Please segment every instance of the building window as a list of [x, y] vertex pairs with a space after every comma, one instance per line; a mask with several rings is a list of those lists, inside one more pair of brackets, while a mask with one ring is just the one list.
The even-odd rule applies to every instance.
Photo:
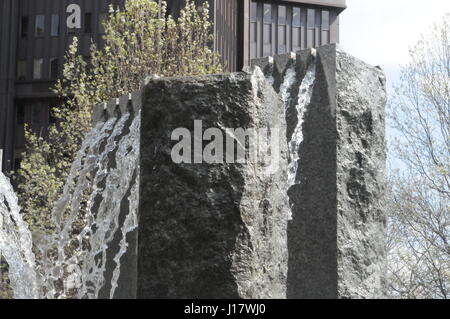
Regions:
[[286, 6], [279, 6], [278, 9], [278, 54], [285, 53], [287, 49], [286, 44], [286, 36], [287, 32], [286, 28], [287, 28], [286, 24], [287, 20], [286, 10]]
[[251, 5], [251, 27], [250, 25], [251, 32], [250, 36], [251, 58], [256, 58], [257, 56], [257, 45], [258, 27], [257, 23], [258, 15], [258, 11], [257, 13], [258, 8], [258, 4], [256, 2], [252, 2]]
[[279, 6], [278, 9], [278, 24], [281, 25], [286, 25], [286, 6]]
[[54, 37], [59, 36], [59, 15], [55, 14], [53, 14], [51, 18], [51, 36]]
[[321, 31], [321, 26], [322, 14], [321, 10], [316, 10], [315, 23], [315, 36], [314, 34], [315, 39], [314, 46], [318, 47], [319, 46], [321, 45], [321, 41], [322, 35], [320, 31]]
[[264, 24], [264, 44], [270, 45], [271, 43], [271, 24]]
[[326, 31], [330, 30], [330, 13], [331, 12], [323, 10], [325, 11], [322, 11], [322, 30], [326, 30]]
[[293, 27], [301, 27], [301, 9], [298, 7], [294, 7], [293, 10], [293, 19], [292, 21]]
[[26, 80], [26, 73], [27, 65], [26, 60], [18, 60], [17, 65], [17, 80], [22, 81]]
[[272, 5], [270, 4], [264, 4], [264, 23], [271, 23], [272, 21]]
[[100, 35], [105, 33], [105, 29], [104, 24], [108, 17], [107, 13], [100, 13], [99, 15], [99, 19], [98, 23], [99, 23], [98, 27]]
[[257, 22], [257, 8], [258, 4], [256, 2], [252, 2], [251, 5], [251, 22]]
[[43, 59], [36, 59], [34, 60], [33, 69], [33, 79], [36, 80], [42, 79], [43, 69]]
[[314, 9], [307, 9], [307, 23], [306, 46], [307, 48], [311, 48], [316, 46], [316, 40], [315, 42], [316, 36], [315, 28], [316, 26], [316, 13]]
[[87, 34], [88, 34], [92, 33], [92, 14], [90, 13], [85, 13], [84, 20], [84, 33]]
[[263, 10], [263, 56], [268, 56], [272, 55], [272, 5], [270, 4], [264, 4]]
[[301, 25], [302, 21], [301, 16], [301, 8], [295, 6], [292, 10], [292, 48], [295, 52], [301, 49], [301, 42], [302, 38], [301, 33]]
[[321, 20], [321, 30], [322, 28], [321, 37], [321, 45], [329, 44], [330, 42], [330, 12], [325, 10], [322, 11]]
[[41, 37], [44, 35], [45, 17], [44, 15], [37, 15], [35, 21], [35, 36], [37, 37]]
[[56, 80], [58, 77], [59, 66], [59, 62], [58, 58], [51, 58], [50, 61], [50, 79], [52, 80]]
[[41, 105], [39, 104], [35, 104], [33, 105], [32, 114], [32, 121], [33, 125], [39, 126], [41, 123]]
[[18, 104], [17, 106], [17, 110], [16, 121], [18, 125], [23, 125], [25, 121], [25, 106], [22, 104]]
[[21, 38], [26, 38], [28, 35], [28, 25], [29, 25], [28, 21], [28, 16], [22, 16], [21, 19], [20, 26], [20, 30]]
[[312, 29], [315, 28], [315, 10], [313, 9], [308, 9], [307, 12], [307, 25], [308, 29]]

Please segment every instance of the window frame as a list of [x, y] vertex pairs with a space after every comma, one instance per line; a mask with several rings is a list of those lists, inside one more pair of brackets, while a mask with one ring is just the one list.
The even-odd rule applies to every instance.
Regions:
[[[302, 9], [299, 7], [292, 7], [292, 27], [299, 28], [302, 26], [301, 11]], [[296, 13], [296, 12], [297, 10], [298, 12], [298, 19]]]
[[28, 37], [29, 31], [29, 16], [21, 16], [20, 19], [20, 37], [23, 39]]
[[[42, 58], [35, 58], [33, 61], [33, 80], [42, 80], [43, 78], [43, 71], [44, 59]], [[37, 72], [36, 66], [40, 65], [39, 72], [40, 73], [39, 77], [36, 76]]]
[[[51, 25], [50, 36], [53, 37], [58, 37], [60, 34], [60, 16], [57, 14], [52, 14], [51, 17]], [[56, 23], [56, 27], [55, 25]]]
[[[278, 5], [277, 8], [277, 46], [276, 44], [277, 53], [280, 54], [286, 53], [288, 49], [288, 41], [287, 36], [288, 32], [287, 28], [288, 24], [288, 7], [285, 5]], [[284, 10], [284, 15], [282, 15], [282, 14]]]
[[[273, 38], [272, 34], [273, 30], [272, 31], [273, 26], [272, 25], [273, 5], [270, 3], [263, 3], [263, 7], [262, 28], [262, 34], [263, 56], [268, 56], [272, 55]], [[267, 13], [267, 10], [269, 10], [269, 13]]]
[[83, 26], [83, 30], [84, 34], [92, 34], [93, 29], [92, 27], [92, 23], [93, 19], [92, 18], [93, 14], [90, 12], [85, 12], [84, 15]]
[[[59, 61], [58, 57], [51, 57], [49, 60], [49, 79], [52, 80], [57, 80], [59, 76]], [[56, 62], [56, 69], [54, 69], [54, 67], [53, 63]], [[56, 73], [53, 73], [53, 71], [56, 71]]]
[[[27, 60], [25, 59], [18, 59], [17, 61], [16, 80], [19, 81], [26, 81], [27, 79]], [[23, 75], [22, 72], [19, 71], [23, 71]]]
[[[35, 16], [35, 23], [34, 34], [36, 38], [40, 38], [44, 37], [45, 31], [45, 15], [41, 14]], [[41, 30], [40, 28], [41, 26]]]
[[331, 12], [328, 10], [322, 10], [321, 15], [321, 27], [322, 31], [330, 31], [331, 27]]
[[306, 25], [307, 29], [311, 30], [316, 28], [316, 9], [311, 8], [307, 8], [307, 13], [306, 11], [307, 17]]

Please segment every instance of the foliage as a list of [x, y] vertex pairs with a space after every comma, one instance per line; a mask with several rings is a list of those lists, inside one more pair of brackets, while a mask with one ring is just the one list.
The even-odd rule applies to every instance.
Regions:
[[410, 63], [403, 67], [401, 79], [391, 103], [391, 119], [394, 127], [399, 134], [395, 146], [396, 154], [406, 169], [401, 173], [393, 172], [391, 178], [391, 190], [388, 194], [388, 209], [391, 219], [389, 231], [389, 248], [390, 288], [393, 296], [404, 298], [450, 298], [450, 110], [450, 15], [446, 15], [441, 24], [436, 24], [410, 51]]
[[75, 36], [66, 56], [63, 77], [54, 88], [54, 92], [64, 101], [63, 105], [52, 110], [52, 114], [57, 124], [51, 125], [45, 134], [38, 134], [26, 126], [26, 149], [21, 166], [16, 175], [19, 191], [20, 203], [26, 220], [34, 232], [51, 232], [52, 228], [50, 213], [54, 203], [60, 196], [72, 162], [82, 143], [84, 136], [91, 128], [91, 114], [93, 105], [103, 102], [140, 89], [143, 84], [143, 75], [172, 76], [195, 75], [222, 72], [218, 54], [209, 49], [212, 39], [212, 26], [209, 20], [209, 9], [207, 1], [198, 12], [193, 0], [189, 0], [177, 20], [166, 14], [166, 3], [162, 1], [162, 7], [152, 0], [128, 0], [123, 11], [110, 7], [109, 17], [104, 23], [104, 46], [101, 50], [92, 44], [89, 62], [78, 53], [78, 41]]

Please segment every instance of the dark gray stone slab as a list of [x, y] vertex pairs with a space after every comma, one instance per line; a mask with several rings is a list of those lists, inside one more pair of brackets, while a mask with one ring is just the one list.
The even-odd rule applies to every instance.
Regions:
[[337, 187], [337, 231], [338, 253], [338, 294], [340, 298], [385, 298], [386, 252], [386, 216], [383, 210], [383, 197], [385, 190], [385, 168], [386, 158], [385, 135], [385, 107], [386, 101], [385, 76], [379, 68], [370, 66], [338, 49], [336, 55], [337, 66], [336, 73], [336, 116], [337, 140], [336, 145], [337, 171], [336, 175]]
[[[188, 78], [151, 80], [144, 91], [142, 115], [141, 154], [141, 176], [138, 263], [138, 298], [286, 298], [287, 251], [286, 232], [288, 201], [286, 193], [286, 142], [284, 136], [285, 127], [283, 111], [278, 95], [265, 81], [263, 75], [239, 73], [235, 74]], [[203, 129], [218, 128], [227, 137], [224, 128], [279, 128], [282, 157], [276, 169], [268, 174], [259, 163], [234, 164], [175, 164], [171, 158], [171, 150], [176, 142], [171, 140], [171, 133], [177, 128], [186, 128], [194, 135], [194, 120], [203, 120]]]
[[[288, 227], [289, 268], [288, 273], [288, 298], [383, 298], [383, 287], [385, 252], [385, 216], [382, 211], [382, 197], [384, 189], [385, 160], [384, 127], [386, 97], [384, 75], [378, 68], [372, 67], [348, 55], [335, 46], [329, 45], [318, 49], [315, 53], [304, 51], [297, 55], [297, 72], [300, 79], [304, 76], [305, 65], [316, 63], [314, 87], [310, 104], [306, 106], [302, 128], [303, 140], [300, 146], [297, 177], [300, 182], [289, 189], [289, 195], [293, 211], [293, 218]], [[296, 112], [291, 106], [287, 111], [288, 132], [292, 132], [299, 119], [292, 118]]]
[[[142, 110], [139, 230], [130, 234], [130, 250], [123, 258], [116, 298], [333, 298], [382, 298], [384, 294], [385, 260], [385, 216], [382, 210], [386, 153], [384, 136], [386, 92], [384, 76], [380, 69], [368, 65], [346, 54], [334, 45], [252, 61], [257, 68], [249, 68], [243, 73], [183, 78], [149, 79], [143, 91], [131, 94], [132, 104], [122, 97], [116, 107], [113, 102], [94, 108], [94, 121], [101, 121], [118, 112]], [[171, 159], [171, 149], [179, 141], [172, 141], [171, 134], [176, 128], [185, 128], [193, 135], [195, 120], [202, 120], [203, 129], [216, 128], [227, 136], [225, 128], [280, 128], [280, 160], [277, 169], [268, 172], [261, 163], [177, 164]], [[295, 184], [287, 185], [288, 161], [298, 164]], [[288, 149], [287, 143], [299, 139], [298, 162]], [[311, 98], [306, 98], [305, 84], [312, 71], [314, 75]], [[294, 69], [296, 78], [288, 80]], [[286, 221], [290, 212], [293, 220]], [[114, 242], [110, 251], [116, 251]]]
[[[299, 184], [292, 186], [289, 190], [289, 195], [292, 207], [293, 218], [288, 227], [288, 247], [289, 251], [288, 282], [288, 298], [337, 298], [338, 275], [337, 270], [337, 244], [336, 175], [337, 164], [336, 155], [336, 121], [332, 110], [335, 108], [335, 98], [333, 97], [334, 77], [327, 78], [327, 72], [334, 69], [335, 52], [329, 51], [324, 61], [321, 54], [317, 54], [317, 61], [308, 53], [307, 58], [298, 60], [298, 68], [306, 70], [311, 63], [316, 63], [316, 73], [311, 101], [304, 113], [302, 129], [303, 133], [303, 141], [300, 146], [297, 176]], [[290, 121], [290, 125], [297, 124], [301, 119]], [[287, 130], [294, 131], [293, 127]]]

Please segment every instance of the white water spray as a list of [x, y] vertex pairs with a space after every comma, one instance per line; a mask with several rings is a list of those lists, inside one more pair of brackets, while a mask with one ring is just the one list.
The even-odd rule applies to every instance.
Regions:
[[[9, 266], [9, 275], [15, 298], [98, 298], [100, 290], [105, 287], [105, 276], [108, 249], [115, 236], [119, 236], [119, 249], [112, 261], [115, 263], [111, 284], [110, 297], [114, 296], [120, 272], [120, 260], [127, 250], [126, 235], [137, 227], [139, 138], [140, 126], [140, 113], [133, 118], [129, 112], [121, 116], [96, 125], [88, 134], [72, 166], [60, 200], [55, 205], [52, 213], [56, 231], [51, 235], [45, 236], [35, 245], [43, 257], [36, 265], [32, 247], [31, 234], [21, 217], [16, 196], [8, 180], [0, 173], [0, 251]], [[82, 230], [77, 234], [73, 232], [74, 226], [81, 222]], [[120, 225], [120, 215], [125, 212], [124, 223]], [[127, 206], [125, 210], [121, 209], [123, 205]]]
[[311, 102], [312, 95], [316, 76], [316, 65], [314, 61], [308, 68], [305, 76], [300, 85], [298, 96], [298, 102], [296, 106], [298, 124], [297, 124], [288, 146], [289, 146], [290, 160], [288, 168], [288, 185], [292, 186], [298, 184], [297, 174], [299, 166], [299, 150], [300, 146], [303, 141], [303, 127], [304, 115], [307, 107]]
[[291, 90], [297, 79], [296, 80], [297, 75], [296, 73], [295, 66], [293, 65], [287, 70], [285, 75], [284, 80], [280, 88], [280, 94], [284, 107], [285, 111], [289, 106], [291, 101]]
[[17, 197], [8, 179], [0, 172], [0, 256], [3, 256], [9, 266], [9, 274], [10, 284], [16, 299], [35, 299], [40, 297], [37, 277], [35, 269], [35, 257], [32, 251], [32, 236], [25, 221], [20, 214]]

